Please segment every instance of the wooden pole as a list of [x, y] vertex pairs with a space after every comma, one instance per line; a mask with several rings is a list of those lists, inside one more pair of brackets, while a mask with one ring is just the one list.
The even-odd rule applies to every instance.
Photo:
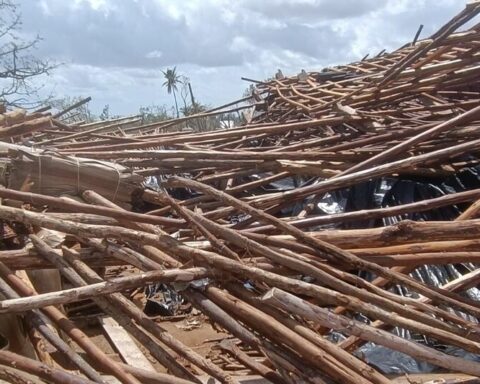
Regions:
[[[139, 384], [139, 381], [125, 371], [115, 362], [109, 357], [78, 328], [59, 310], [51, 305], [42, 309], [47, 316], [65, 332], [95, 361], [104, 369], [115, 376], [124, 384]], [[27, 296], [33, 296], [37, 293], [30, 288], [20, 279], [7, 268], [4, 264], [0, 263], [0, 274], [20, 295]]]
[[75, 375], [68, 373], [64, 370], [54, 368], [45, 364], [8, 351], [0, 350], [0, 364], [8, 366], [12, 366], [23, 371], [53, 383], [62, 384], [93, 384], [94, 382], [77, 375]]
[[0, 313], [19, 313], [25, 311], [44, 307], [50, 305], [58, 305], [70, 303], [95, 297], [109, 294], [160, 282], [164, 283], [181, 282], [187, 282], [208, 277], [212, 274], [206, 268], [191, 268], [182, 270], [169, 270], [148, 272], [136, 275], [114, 278], [110, 280], [77, 288], [66, 289], [61, 291], [39, 294], [32, 297], [26, 297], [15, 299], [11, 299], [0, 302]]
[[413, 343], [400, 337], [357, 321], [348, 318], [344, 316], [335, 314], [327, 309], [313, 305], [295, 296], [276, 288], [272, 288], [268, 293], [263, 296], [262, 301], [268, 304], [294, 313], [316, 322], [326, 327], [357, 336], [392, 349], [400, 351], [418, 359], [454, 371], [459, 371], [476, 376], [480, 376], [480, 365], [476, 363], [452, 356], [447, 355], [417, 343]]

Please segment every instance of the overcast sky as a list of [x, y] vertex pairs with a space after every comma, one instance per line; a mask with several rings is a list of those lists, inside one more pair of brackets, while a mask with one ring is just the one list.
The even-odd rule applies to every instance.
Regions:
[[384, 48], [392, 50], [411, 40], [420, 24], [426, 25], [420, 37], [427, 37], [462, 9], [466, 3], [460, 0], [180, 0], [19, 0], [23, 17], [23, 33], [27, 35], [39, 34], [43, 39], [34, 54], [63, 63], [48, 80], [45, 90], [59, 96], [92, 96], [91, 108], [99, 114], [105, 104], [109, 104], [112, 114], [135, 113], [141, 105], [162, 104], [172, 107], [173, 99], [162, 86], [162, 69], [176, 66], [179, 73], [189, 77], [196, 97], [202, 102], [213, 106], [239, 98], [248, 84], [240, 79], [242, 76], [260, 80], [272, 76], [280, 67], [284, 74], [295, 74], [302, 70], [318, 70], [325, 66], [358, 60], [368, 53], [375, 54]]

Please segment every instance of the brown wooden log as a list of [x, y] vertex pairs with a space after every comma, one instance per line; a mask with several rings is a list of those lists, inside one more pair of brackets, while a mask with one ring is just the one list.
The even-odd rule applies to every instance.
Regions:
[[8, 383], [17, 384], [44, 384], [43, 381], [25, 372], [10, 366], [0, 365], [0, 380]]
[[50, 117], [42, 117], [29, 121], [12, 125], [5, 127], [0, 128], [0, 138], [5, 139], [12, 137], [19, 136], [32, 133], [37, 131], [41, 131], [46, 129], [53, 128], [52, 121]]
[[292, 235], [299, 240], [313, 247], [317, 251], [316, 253], [330, 261], [343, 263], [348, 265], [352, 265], [359, 269], [370, 271], [378, 275], [389, 279], [405, 286], [437, 301], [463, 309], [473, 314], [480, 315], [480, 307], [472, 303], [467, 304], [460, 298], [453, 294], [433, 289], [406, 276], [361, 259], [354, 255], [326, 242], [313, 237], [265, 212], [251, 206], [235, 198], [204, 184], [191, 180], [176, 178], [172, 178], [168, 180], [170, 185], [179, 185], [191, 187], [213, 196], [219, 200], [253, 216], [258, 219], [273, 225], [285, 232]]
[[[50, 305], [58, 305], [65, 304], [92, 298], [99, 295], [106, 295], [111, 293], [118, 292], [159, 282], [167, 283], [176, 282], [189, 282], [210, 276], [210, 272], [204, 268], [191, 268], [182, 270], [169, 270], [148, 272], [136, 275], [114, 278], [107, 281], [76, 288], [66, 289], [61, 291], [39, 294], [32, 297], [26, 297], [15, 299], [5, 300], [0, 303], [0, 313], [8, 313], [21, 312]], [[35, 245], [36, 241], [32, 235], [32, 240]]]
[[456, 219], [459, 220], [464, 220], [468, 219], [477, 218], [480, 210], [480, 200], [478, 200], [475, 202]]
[[[103, 383], [103, 380], [98, 372], [96, 371], [55, 332], [50, 328], [48, 319], [46, 317], [42, 312], [36, 311], [28, 311], [23, 314], [27, 324], [30, 328], [34, 328], [38, 330], [44, 338], [48, 341], [83, 373], [92, 380], [98, 383]], [[4, 280], [3, 278], [0, 278], [0, 290], [5, 297], [11, 299], [20, 297]]]
[[423, 361], [452, 370], [474, 375], [480, 375], [480, 365], [466, 360], [444, 354], [420, 344], [410, 342], [402, 338], [340, 315], [334, 314], [327, 309], [322, 308], [313, 305], [293, 295], [275, 288], [271, 289], [261, 300], [273, 306], [279, 306], [285, 310], [290, 311], [307, 318], [329, 328], [344, 332], [348, 334], [352, 334], [392, 349], [400, 351]]
[[[13, 270], [24, 270], [47, 269], [52, 268], [52, 264], [47, 260], [38, 255], [34, 249], [22, 249], [18, 250], [14, 250], [0, 251], [0, 262], [4, 263], [9, 268]], [[87, 263], [93, 268], [99, 268], [107, 266], [116, 266], [125, 264], [128, 262], [113, 257], [107, 256], [90, 248], [82, 248], [80, 251], [80, 258]]]
[[225, 292], [216, 291], [209, 296], [213, 298], [215, 303], [232, 313], [244, 323], [253, 328], [259, 330], [273, 340], [278, 340], [281, 335], [282, 342], [299, 353], [307, 362], [323, 372], [328, 376], [346, 383], [354, 383], [357, 379], [359, 383], [370, 382], [352, 371], [332, 357], [329, 353], [322, 350], [286, 327], [279, 323], [273, 318]]
[[[83, 349], [87, 352], [89, 356], [108, 372], [112, 373], [116, 377], [123, 383], [128, 384], [140, 384], [135, 378], [123, 370], [100, 349], [79, 329], [69, 320], [64, 316], [62, 312], [53, 306], [43, 308], [44, 313], [76, 342]], [[20, 294], [24, 296], [32, 296], [37, 293], [29, 288], [4, 265], [0, 263], [0, 275]]]
[[450, 129], [458, 127], [477, 119], [480, 117], [480, 105], [470, 110], [443, 122], [400, 143], [379, 154], [368, 159], [356, 165], [341, 173], [341, 175], [351, 174], [351, 173], [391, 160], [401, 153], [408, 150], [413, 146], [423, 141], [428, 140], [437, 135]]
[[76, 375], [68, 373], [64, 370], [53, 368], [45, 364], [8, 351], [4, 351], [0, 350], [0, 363], [7, 366], [12, 366], [35, 376], [37, 376], [50, 382], [61, 384], [93, 384], [94, 382]]
[[192, 381], [165, 373], [148, 371], [143, 369], [126, 364], [120, 363], [121, 366], [127, 371], [136, 377], [144, 384], [187, 384], [198, 383], [198, 381], [192, 380]]
[[[194, 351], [173, 337], [156, 323], [149, 318], [133, 304], [122, 295], [114, 293], [108, 295], [107, 299], [114, 305], [120, 308], [145, 329], [175, 351], [207, 372], [225, 383], [235, 383], [236, 381], [213, 364], [199, 355]], [[82, 262], [76, 258], [72, 251], [64, 255], [76, 263], [71, 263], [75, 273], [90, 283], [103, 281], [97, 274]]]
[[349, 250], [360, 257], [370, 256], [372, 259], [378, 256], [393, 255], [400, 255], [420, 253], [451, 253], [456, 251], [461, 252], [473, 252], [477, 250], [480, 244], [480, 241], [474, 239], [470, 240], [430, 241], [425, 242], [410, 243], [381, 247], [383, 246], [378, 247], [354, 249]]
[[414, 267], [422, 265], [437, 265], [456, 264], [472, 262], [477, 264], [480, 260], [480, 252], [470, 252], [460, 251], [458, 252], [445, 252], [423, 253], [418, 253], [394, 255], [363, 257], [364, 259], [386, 267], [399, 266], [405, 266]]
[[[480, 196], [480, 189], [466, 191], [442, 196], [437, 198], [427, 199], [412, 203], [389, 207], [375, 209], [354, 211], [328, 215], [313, 216], [303, 219], [289, 220], [288, 223], [298, 228], [307, 228], [311, 226], [322, 225], [336, 223], [342, 223], [352, 221], [369, 220], [387, 217], [391, 217], [409, 213], [414, 213], [427, 211], [447, 206], [474, 200], [477, 199], [477, 192]], [[273, 225], [248, 228], [244, 231], [250, 232], [263, 232], [275, 228]], [[230, 193], [230, 190], [226, 192]]]
[[174, 219], [141, 214], [127, 211], [120, 211], [106, 207], [96, 206], [77, 202], [70, 199], [60, 198], [27, 192], [23, 192], [5, 188], [0, 188], [0, 197], [23, 201], [35, 205], [48, 205], [48, 206], [67, 210], [73, 212], [80, 213], [78, 212], [93, 214], [115, 218], [116, 219], [137, 221], [160, 225], [167, 225], [172, 226], [179, 225], [182, 221]]
[[231, 341], [223, 340], [219, 345], [221, 349], [226, 351], [232, 355], [236, 359], [254, 372], [261, 375], [274, 384], [287, 384], [287, 382], [281, 375], [262, 364], [256, 361], [244, 352], [237, 346]]
[[[439, 250], [433, 247], [433, 242], [443, 242], [442, 247], [449, 241], [468, 240], [468, 244], [474, 245], [472, 240], [478, 239], [477, 233], [480, 227], [480, 219], [473, 219], [460, 222], [439, 221], [423, 222], [416, 222], [409, 220], [402, 221], [390, 226], [378, 228], [339, 230], [327, 230], [319, 232], [309, 232], [310, 235], [322, 240], [327, 240], [333, 244], [342, 248], [349, 249], [361, 249], [382, 247], [398, 245], [404, 245], [410, 249], [409, 254], [416, 251], [413, 245], [417, 243], [429, 243], [431, 247], [426, 249], [418, 248], [418, 250], [427, 252]], [[259, 234], [248, 233], [241, 231], [247, 236], [258, 241], [267, 242], [270, 240], [293, 240], [294, 236], [282, 235], [267, 236]], [[388, 252], [391, 254], [396, 252]]]

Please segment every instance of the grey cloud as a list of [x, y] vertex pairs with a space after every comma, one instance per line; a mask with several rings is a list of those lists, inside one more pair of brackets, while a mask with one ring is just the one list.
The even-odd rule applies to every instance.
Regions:
[[[152, 2], [146, 2], [141, 6], [134, 1], [119, 2], [114, 9], [106, 14], [87, 5], [79, 6], [73, 11], [69, 2], [57, 1], [50, 3], [50, 14], [42, 14], [39, 7], [24, 7], [23, 11], [25, 24], [31, 32], [39, 32], [48, 43], [41, 46], [41, 53], [46, 56], [51, 56], [66, 59], [72, 62], [97, 66], [154, 67], [182, 62], [189, 62], [207, 66], [215, 65], [219, 66], [241, 64], [241, 56], [223, 49], [229, 44], [228, 35], [213, 29], [209, 35], [190, 29], [183, 18], [173, 19]], [[163, 52], [160, 57], [146, 57], [153, 51]]]
[[[41, 1], [19, 0], [22, 6], [25, 33], [40, 34], [44, 39], [36, 54], [66, 63], [66, 67], [54, 75], [52, 81], [58, 93], [70, 94], [89, 93], [99, 99], [100, 108], [110, 99], [112, 109], [134, 111], [141, 105], [152, 103], [171, 104], [170, 98], [162, 88], [160, 68], [176, 65], [180, 73], [190, 77], [200, 100], [205, 103], [219, 104], [241, 96], [242, 90], [248, 85], [238, 80], [243, 76], [259, 79], [271, 76], [279, 66], [286, 73], [297, 73], [300, 69], [317, 70], [324, 66], [357, 60], [367, 53], [374, 54], [384, 48], [391, 50], [410, 41], [420, 23], [425, 24], [424, 37], [431, 33], [462, 8], [456, 0], [401, 0], [240, 0], [236, 1], [216, 0], [187, 0], [180, 2], [156, 0], [107, 0], [108, 10], [91, 8], [87, 1], [41, 0], [48, 5], [49, 13], [42, 12]], [[176, 8], [174, 13], [164, 5]]]
[[262, 14], [269, 18], [284, 20], [291, 20], [304, 22], [359, 17], [371, 11], [381, 9], [389, 3], [385, 1], [371, 0], [346, 0], [342, 1], [320, 0], [272, 0], [268, 1], [248, 0], [244, 2], [246, 8]]
[[[200, 8], [192, 17], [193, 22], [187, 23], [185, 17], [174, 18], [151, 0], [140, 3], [130, 1], [114, 2], [114, 8], [107, 13], [93, 9], [85, 3], [81, 3], [73, 10], [70, 2], [60, 1], [49, 1], [50, 14], [42, 14], [39, 4], [23, 8], [25, 24], [30, 31], [41, 34], [48, 43], [41, 45], [40, 53], [47, 57], [55, 57], [62, 61], [95, 66], [117, 66], [151, 68], [184, 63], [188, 63], [211, 67], [242, 65], [246, 62], [255, 62], [258, 58], [258, 49], [286, 49], [313, 57], [325, 56], [333, 60], [332, 53], [339, 53], [338, 47], [348, 45], [348, 40], [339, 36], [332, 39], [334, 32], [329, 24], [310, 26], [288, 20], [278, 28], [260, 23], [253, 12], [268, 12], [260, 6], [253, 7], [253, 3], [240, 3], [233, 9], [240, 15], [231, 26], [221, 18], [221, 9], [213, 7]], [[325, 16], [339, 14], [340, 8], [323, 4], [311, 4], [307, 8], [315, 7], [316, 12], [306, 12], [310, 17], [317, 12]], [[257, 50], [237, 51], [231, 49], [233, 41], [242, 36], [252, 42]], [[274, 20], [282, 20], [281, 7], [275, 5], [268, 17]], [[372, 1], [362, 0], [356, 8], [366, 10]], [[292, 2], [283, 2], [288, 9], [293, 7]], [[255, 2], [259, 4], [265, 4], [270, 2]], [[343, 14], [348, 16], [351, 10]]]

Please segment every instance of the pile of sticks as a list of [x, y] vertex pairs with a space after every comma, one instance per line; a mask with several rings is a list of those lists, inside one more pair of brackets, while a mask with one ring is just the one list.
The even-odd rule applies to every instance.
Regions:
[[[441, 180], [480, 167], [480, 24], [465, 30], [460, 28], [480, 13], [480, 3], [472, 2], [430, 38], [414, 41], [391, 53], [383, 53], [354, 63], [289, 77], [278, 72], [275, 79], [257, 83], [252, 95], [204, 113], [147, 125], [136, 116], [90, 124], [68, 124], [46, 110], [27, 115], [19, 111], [0, 115], [0, 135], [4, 140], [0, 218], [17, 242], [5, 241], [0, 256], [0, 316], [21, 315], [34, 343], [36, 360], [12, 350], [0, 351], [0, 377], [15, 382], [104, 383], [108, 374], [123, 383], [199, 383], [203, 373], [225, 384], [244, 380], [221, 365], [223, 360], [210, 359], [180, 341], [134, 303], [126, 293], [153, 283], [166, 283], [229, 335], [215, 346], [243, 368], [271, 383], [387, 383], [397, 380], [366, 362], [356, 351], [368, 342], [402, 353], [455, 375], [459, 383], [480, 376], [480, 364], [463, 352], [480, 355], [480, 303], [464, 293], [480, 284], [480, 251], [480, 184], [447, 194], [403, 204], [329, 213], [321, 210], [326, 198], [366, 183], [394, 180]], [[63, 305], [89, 299], [114, 320], [169, 373], [147, 370], [117, 361], [96, 345], [63, 310]], [[195, 119], [248, 110], [247, 124], [230, 129], [199, 133], [193, 131]], [[426, 284], [412, 274], [418, 267], [468, 265], [456, 279], [436, 285]], [[68, 287], [40, 294], [28, 276], [31, 271], [57, 269]], [[413, 214], [431, 212], [453, 206], [459, 214], [452, 221], [413, 221]], [[105, 279], [103, 268], [129, 265], [134, 273]], [[49, 184], [65, 184], [65, 188], [39, 188], [39, 181], [49, 179]], [[71, 347], [57, 330], [63, 331], [83, 352]], [[401, 338], [398, 328], [423, 338]], [[59, 351], [70, 365], [59, 362], [52, 351]], [[402, 288], [411, 294], [405, 296], [398, 293]], [[463, 353], [447, 353], [449, 347]]]

